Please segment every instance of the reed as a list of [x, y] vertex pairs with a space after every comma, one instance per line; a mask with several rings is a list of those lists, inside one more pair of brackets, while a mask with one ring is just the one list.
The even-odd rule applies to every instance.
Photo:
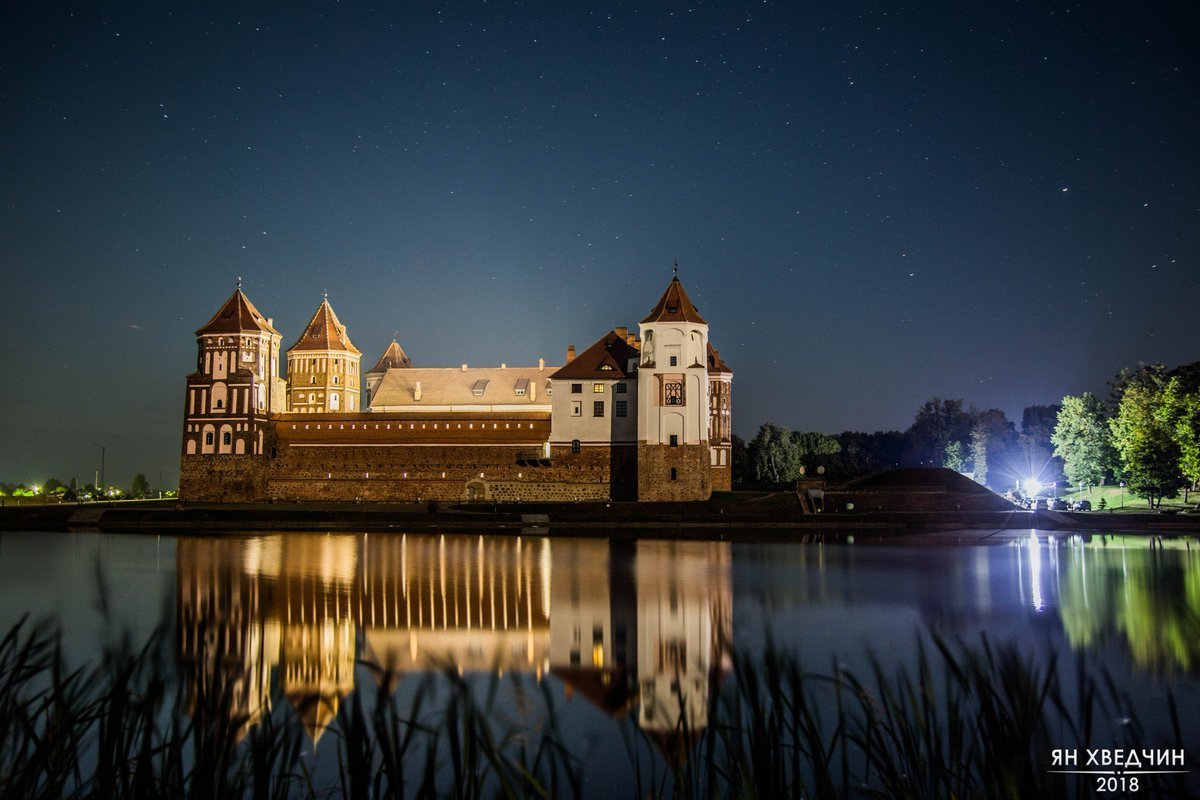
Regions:
[[[398, 676], [375, 669], [375, 691], [360, 688], [342, 703], [331, 731], [337, 754], [335, 774], [313, 775], [302, 724], [283, 697], [252, 721], [240, 710], [238, 688], [215, 667], [200, 669], [190, 694], [173, 681], [171, 638], [162, 629], [138, 650], [123, 641], [105, 650], [95, 666], [67, 669], [55, 631], [22, 620], [0, 640], [0, 797], [273, 798], [343, 796], [353, 798], [543, 798], [609, 796], [611, 786], [626, 785], [633, 797], [714, 798], [1006, 798], [1095, 796], [1093, 784], [1048, 771], [1050, 750], [1062, 747], [1185, 747], [1179, 710], [1170, 692], [1164, 701], [1170, 731], [1147, 734], [1127, 697], [1106, 675], [1094, 675], [1080, 658], [1072, 669], [1035, 661], [1013, 644], [920, 637], [915, 664], [896, 669], [877, 656], [858, 674], [833, 663], [826, 671], [808, 671], [797, 656], [769, 644], [763, 653], [732, 652], [732, 673], [710, 688], [705, 727], [693, 725], [680, 697], [678, 721], [666, 738], [639, 728], [633, 714], [617, 723], [630, 759], [624, 785], [589, 773], [562, 721], [563, 712], [554, 681], [459, 675], [453, 668], [423, 677], [406, 704], [399, 701]], [[1197, 792], [1195, 771], [1189, 776], [1143, 776], [1139, 797], [1186, 797]]]

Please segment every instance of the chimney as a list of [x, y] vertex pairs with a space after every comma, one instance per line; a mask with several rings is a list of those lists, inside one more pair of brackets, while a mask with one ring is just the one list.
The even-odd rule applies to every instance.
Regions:
[[269, 327], [273, 327], [273, 318], [267, 318], [267, 323]]
[[576, 347], [572, 344], [568, 345], [566, 355], [566, 363], [570, 363], [574, 360], [576, 353]]
[[537, 392], [536, 385], [536, 381], [531, 381], [529, 385], [529, 390], [530, 402], [536, 402]]
[[628, 326], [619, 326], [614, 329], [615, 333], [622, 339], [627, 341], [628, 337]]
[[638, 340], [636, 334], [630, 333], [626, 338], [626, 343], [636, 348], [640, 349], [640, 340]]
[[501, 369], [505, 369], [507, 368], [507, 364], [503, 362], [502, 363], [500, 366]]
[[461, 370], [462, 372], [466, 372], [468, 368], [468, 365], [464, 362], [461, 366]]
[[418, 402], [422, 400], [422, 391], [421, 382], [417, 381], [415, 385], [414, 400]]
[[544, 358], [539, 358], [538, 365], [539, 372], [544, 371], [545, 365], [545, 363]]

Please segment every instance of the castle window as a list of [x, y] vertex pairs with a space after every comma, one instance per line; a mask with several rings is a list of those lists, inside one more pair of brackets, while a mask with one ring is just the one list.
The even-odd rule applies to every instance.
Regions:
[[616, 417], [627, 417], [627, 401], [621, 400], [617, 400], [615, 404], [614, 412]]
[[339, 376], [334, 375], [332, 381], [334, 384], [338, 384], [340, 382], [339, 380]]
[[593, 417], [604, 417], [604, 401], [595, 401], [593, 404]]
[[230, 432], [227, 431], [222, 434], [222, 441], [223, 445], [230, 445], [232, 441], [232, 437]]
[[670, 380], [663, 383], [663, 405], [669, 406], [676, 405], [680, 406], [684, 405], [684, 389], [682, 380]]
[[580, 453], [581, 445], [580, 440], [576, 439], [572, 440], [571, 447], [571, 451], [574, 455]]
[[582, 383], [571, 383], [571, 393], [575, 394], [582, 393]]
[[605, 389], [605, 384], [597, 382], [593, 384], [593, 393], [604, 393]]
[[310, 384], [315, 384], [316, 382], [316, 378], [315, 376], [311, 376], [310, 379]]
[[623, 382], [615, 384], [615, 393], [619, 394], [623, 394], [627, 393], [627, 384]]
[[672, 447], [677, 447], [679, 444], [679, 438], [677, 434], [671, 434], [669, 437], [669, 445]]
[[210, 431], [205, 433], [205, 444], [210, 447], [214, 441], [214, 433]]
[[678, 357], [673, 355], [669, 357], [669, 362], [670, 366], [678, 366]]
[[575, 417], [581, 416], [582, 402], [580, 401], [572, 401], [571, 407], [572, 411], [571, 415]]
[[670, 470], [670, 481], [677, 481], [677, 468], [673, 467]]

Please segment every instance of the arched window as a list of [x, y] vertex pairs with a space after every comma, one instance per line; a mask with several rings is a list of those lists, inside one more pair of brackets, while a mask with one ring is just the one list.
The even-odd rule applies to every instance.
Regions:
[[580, 453], [581, 447], [580, 440], [576, 439], [572, 440], [571, 447], [571, 451], [574, 455]]
[[230, 432], [227, 431], [223, 433], [222, 440], [222, 445], [230, 445], [232, 441], [232, 437]]
[[210, 431], [205, 433], [205, 445], [211, 446], [214, 442], [214, 435], [212, 431]]

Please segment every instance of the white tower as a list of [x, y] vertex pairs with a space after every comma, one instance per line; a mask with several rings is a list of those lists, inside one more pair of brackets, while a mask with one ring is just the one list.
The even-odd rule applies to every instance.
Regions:
[[710, 391], [707, 369], [708, 326], [688, 297], [676, 273], [652, 312], [640, 323], [641, 359], [638, 371], [638, 500], [687, 500], [708, 499], [712, 486], [708, 451]]

